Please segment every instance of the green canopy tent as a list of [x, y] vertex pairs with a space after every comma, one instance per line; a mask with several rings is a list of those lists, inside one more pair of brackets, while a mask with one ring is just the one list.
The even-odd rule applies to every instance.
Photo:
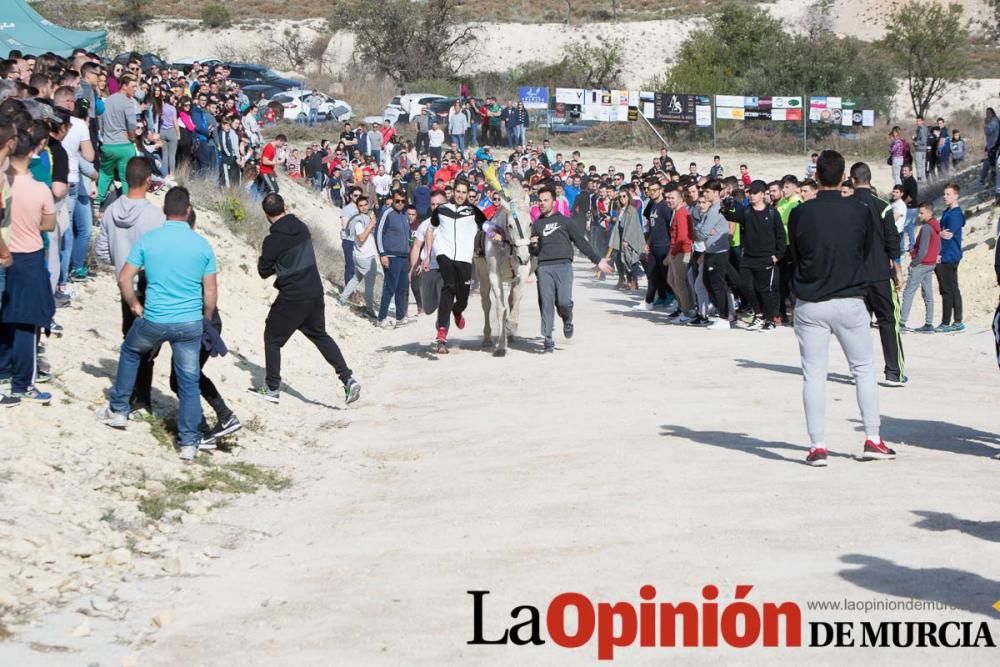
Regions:
[[5, 57], [10, 50], [17, 49], [23, 53], [37, 55], [47, 52], [69, 57], [74, 49], [79, 48], [98, 53], [103, 52], [106, 47], [106, 33], [74, 30], [56, 25], [41, 16], [23, 0], [0, 0], [0, 57]]

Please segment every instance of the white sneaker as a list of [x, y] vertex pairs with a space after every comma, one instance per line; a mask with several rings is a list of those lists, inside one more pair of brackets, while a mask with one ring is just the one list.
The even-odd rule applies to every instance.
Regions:
[[755, 316], [748, 326], [746, 328], [749, 330], [760, 330], [764, 324], [763, 320]]
[[394, 326], [399, 327], [407, 325], [413, 321], [409, 318], [404, 316], [403, 318], [394, 321]]
[[653, 305], [643, 300], [637, 304], [632, 307], [632, 310], [641, 311], [650, 311], [653, 309]]
[[178, 448], [179, 457], [183, 462], [192, 462], [197, 455], [198, 447], [194, 445], [186, 445]]
[[706, 329], [713, 330], [730, 330], [731, 326], [729, 321], [725, 319], [715, 319]]
[[693, 318], [687, 315], [682, 313], [681, 315], [671, 320], [675, 324], [683, 325], [689, 323]]
[[393, 320], [387, 317], [387, 318], [381, 320], [377, 322], [376, 326], [384, 329], [393, 327]]
[[128, 424], [128, 416], [123, 414], [116, 413], [112, 411], [109, 404], [106, 404], [96, 412], [96, 417], [99, 422], [116, 429], [125, 430]]

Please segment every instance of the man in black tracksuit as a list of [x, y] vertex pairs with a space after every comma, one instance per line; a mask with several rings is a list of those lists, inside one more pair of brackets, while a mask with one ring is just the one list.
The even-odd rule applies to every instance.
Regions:
[[[651, 310], [656, 300], [665, 300], [668, 292], [667, 270], [666, 261], [670, 251], [670, 226], [674, 212], [664, 198], [661, 183], [657, 180], [651, 180], [645, 188], [650, 199], [643, 213], [648, 222], [646, 236], [646, 247], [644, 251], [647, 257], [646, 271], [647, 275], [647, 289], [644, 301], [633, 308], [639, 310]], [[659, 305], [666, 302], [660, 301]]]
[[607, 261], [599, 256], [585, 238], [579, 224], [554, 211], [556, 195], [555, 190], [551, 185], [545, 185], [538, 192], [541, 216], [531, 225], [531, 243], [528, 250], [538, 258], [537, 280], [541, 318], [541, 329], [544, 340], [544, 352], [554, 352], [553, 328], [555, 309], [563, 320], [563, 333], [566, 338], [571, 338], [574, 330], [573, 319], [572, 285], [573, 277], [572, 265], [574, 245], [583, 253], [605, 274], [613, 272]]
[[865, 299], [868, 310], [876, 315], [884, 358], [885, 385], [902, 386], [908, 381], [904, 371], [905, 363], [899, 328], [900, 304], [897, 288], [901, 285], [900, 246], [899, 236], [890, 204], [874, 195], [871, 189], [871, 172], [867, 163], [859, 162], [851, 166], [850, 176], [855, 188], [854, 197], [864, 204], [873, 220], [873, 237], [867, 259], [869, 285]]
[[334, 367], [344, 386], [347, 404], [353, 402], [360, 396], [360, 384], [352, 375], [337, 344], [326, 332], [324, 292], [308, 227], [294, 215], [286, 213], [283, 198], [274, 192], [264, 198], [262, 206], [271, 226], [268, 236], [264, 239], [258, 265], [258, 274], [264, 279], [276, 275], [274, 286], [280, 293], [271, 306], [266, 322], [264, 336], [266, 375], [265, 384], [250, 391], [256, 395], [275, 404], [279, 400], [281, 349], [295, 331], [300, 331], [315, 345], [329, 364]]
[[755, 315], [748, 328], [768, 330], [776, 328], [774, 321], [778, 314], [778, 281], [776, 263], [783, 258], [787, 244], [784, 226], [777, 210], [764, 202], [764, 194], [767, 190], [767, 184], [761, 180], [754, 180], [749, 187], [750, 205], [742, 209], [742, 215], [738, 223], [741, 229], [741, 243], [743, 251], [740, 266], [741, 297], [744, 304], [753, 304]]

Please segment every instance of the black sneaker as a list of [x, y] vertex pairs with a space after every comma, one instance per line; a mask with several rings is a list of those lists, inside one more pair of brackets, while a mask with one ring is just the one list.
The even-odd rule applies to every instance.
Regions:
[[361, 384], [352, 376], [344, 386], [346, 404], [350, 404], [356, 401], [360, 398]]
[[214, 428], [210, 429], [207, 433], [214, 439], [222, 438], [238, 431], [242, 428], [241, 422], [233, 413], [226, 420], [218, 422]]
[[761, 328], [761, 330], [766, 331], [774, 330], [777, 329], [777, 325], [773, 322], [769, 321], [765, 322]]
[[54, 297], [55, 304], [56, 308], [62, 308], [67, 307], [71, 305], [71, 297], [63, 293], [57, 292]]
[[563, 324], [563, 334], [566, 339], [572, 339], [574, 332], [574, 326], [572, 320], [566, 320]]
[[702, 327], [707, 326], [711, 324], [711, 320], [709, 318], [698, 315], [692, 320], [687, 324], [690, 326]]
[[0, 407], [7, 408], [13, 407], [17, 406], [21, 404], [21, 400], [12, 396], [6, 395], [2, 395], [0, 398]]
[[553, 353], [555, 348], [555, 344], [553, 339], [548, 337], [544, 339], [543, 349], [543, 353]]

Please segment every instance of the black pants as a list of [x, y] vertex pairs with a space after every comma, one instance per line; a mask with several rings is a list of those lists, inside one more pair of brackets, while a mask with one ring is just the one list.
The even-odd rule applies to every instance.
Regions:
[[[221, 424], [228, 420], [233, 413], [228, 407], [215, 385], [202, 371], [199, 378], [200, 393], [216, 414], [218, 422]], [[175, 371], [172, 366], [169, 383], [171, 390], [177, 395], [178, 387]], [[200, 351], [199, 363], [202, 370], [210, 357], [209, 352], [202, 347]], [[212, 324], [221, 336], [222, 326], [221, 321]]]
[[471, 263], [463, 262], [457, 262], [444, 255], [439, 255], [437, 259], [439, 267], [439, 272], [443, 283], [437, 315], [437, 327], [447, 329], [449, 325], [449, 318], [452, 312], [459, 315], [467, 308], [470, 291], [472, 268]]
[[260, 173], [258, 176], [258, 187], [262, 194], [277, 193], [279, 192], [278, 183], [275, 175], [270, 173], [268, 174]]
[[705, 253], [703, 263], [704, 282], [711, 300], [717, 311], [720, 319], [729, 319], [729, 294], [726, 284], [727, 273], [730, 269], [728, 251], [719, 253]]
[[794, 264], [791, 257], [790, 252], [786, 252], [785, 258], [777, 264], [778, 276], [778, 311], [784, 322], [788, 319], [787, 305], [791, 297], [791, 280], [794, 273]]
[[[135, 382], [130, 399], [131, 408], [151, 408], [151, 388], [154, 364], [154, 359], [159, 349], [141, 357]], [[123, 339], [126, 337], [136, 317], [123, 298], [121, 302], [122, 328]], [[144, 305], [145, 280], [140, 278], [140, 285], [136, 292], [140, 303]]]
[[326, 360], [335, 370], [341, 381], [346, 384], [352, 374], [337, 344], [327, 333], [325, 327], [325, 303], [322, 296], [314, 299], [302, 301], [290, 301], [279, 299], [272, 304], [265, 325], [264, 338], [266, 373], [266, 384], [269, 389], [277, 390], [280, 385], [281, 349], [295, 331], [299, 331], [314, 344]]
[[885, 365], [884, 372], [887, 378], [894, 379], [901, 379], [904, 374], [904, 356], [899, 329], [900, 307], [899, 298], [892, 280], [886, 279], [875, 282], [869, 285], [865, 298], [866, 306], [876, 316]]
[[942, 313], [941, 324], [962, 323], [963, 315], [963, 305], [957, 277], [958, 264], [937, 264], [935, 268], [935, 274], [938, 280], [939, 289], [942, 299]]
[[647, 257], [646, 271], [647, 279], [647, 289], [645, 299], [646, 303], [652, 303], [655, 298], [665, 298], [668, 292], [667, 273], [667, 268], [664, 264], [664, 259], [669, 255], [669, 248], [661, 249], [651, 249]]
[[741, 262], [740, 277], [743, 305], [753, 305], [756, 314], [761, 315], [768, 321], [772, 321], [777, 315], [778, 311], [777, 296], [777, 276], [778, 270], [775, 265], [755, 266], [749, 266], [746, 261]]
[[492, 124], [489, 128], [490, 145], [497, 147], [501, 146], [502, 139], [501, 138], [501, 129], [499, 125], [493, 126]]
[[418, 156], [423, 153], [427, 151], [429, 144], [429, 134], [426, 132], [417, 132], [415, 146]]

